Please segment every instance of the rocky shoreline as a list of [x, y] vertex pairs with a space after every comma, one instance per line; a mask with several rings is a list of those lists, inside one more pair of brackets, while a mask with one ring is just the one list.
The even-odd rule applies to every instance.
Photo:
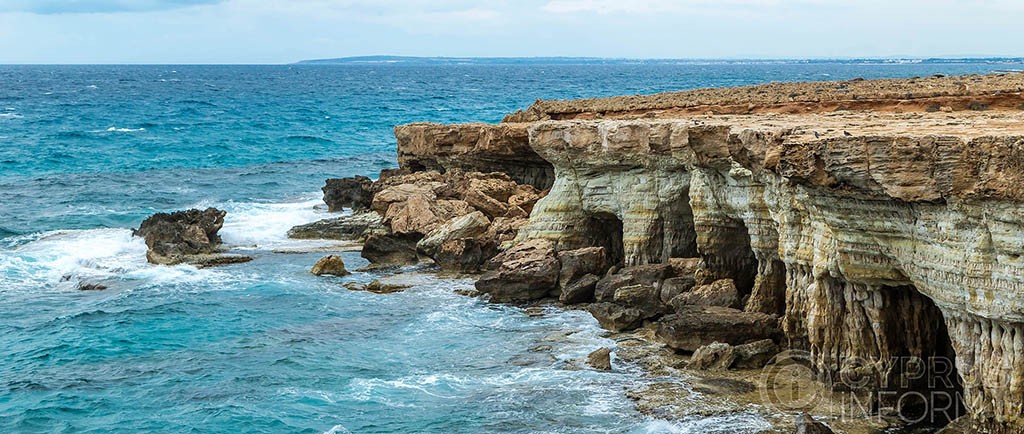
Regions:
[[[815, 432], [865, 432], [892, 429], [935, 429], [955, 420], [942, 432], [1024, 433], [1024, 261], [1024, 75], [994, 75], [893, 80], [779, 84], [621, 98], [537, 103], [497, 124], [396, 126], [400, 169], [384, 170], [376, 181], [363, 177], [327, 180], [323, 197], [330, 211], [352, 210], [352, 214], [293, 228], [293, 238], [353, 240], [362, 243], [362, 255], [376, 268], [431, 262], [443, 273], [476, 275], [476, 289], [491, 301], [529, 305], [555, 303], [590, 312], [620, 344], [611, 354], [595, 353], [590, 365], [602, 370], [622, 361], [643, 367], [650, 376], [685, 377], [692, 386], [684, 391], [674, 384], [627, 392], [642, 412], [658, 417], [683, 418], [722, 412], [755, 411], [784, 431]], [[208, 210], [153, 216], [136, 233], [147, 240], [152, 263], [204, 262], [205, 255], [216, 255], [223, 212]], [[337, 256], [317, 265], [322, 275], [347, 273]], [[373, 292], [401, 290], [378, 285]]]

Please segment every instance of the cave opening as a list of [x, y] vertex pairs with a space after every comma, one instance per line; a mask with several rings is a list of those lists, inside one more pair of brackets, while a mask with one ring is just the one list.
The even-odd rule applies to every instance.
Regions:
[[716, 278], [732, 278], [740, 296], [745, 297], [751, 294], [758, 272], [758, 261], [751, 246], [751, 240], [746, 226], [740, 219], [724, 218], [720, 220], [705, 233], [698, 234], [701, 255], [708, 270], [712, 272]]
[[883, 379], [883, 389], [890, 393], [880, 396], [879, 405], [897, 411], [900, 418], [912, 428], [941, 428], [967, 412], [963, 399], [964, 388], [956, 367], [956, 355], [942, 311], [937, 307], [933, 300], [919, 292], [913, 285], [882, 287], [883, 294], [890, 294], [885, 311], [885, 323], [889, 324], [889, 337], [893, 339], [890, 344], [895, 358], [889, 363], [893, 367]]
[[618, 217], [611, 213], [607, 212], [599, 212], [588, 215], [585, 224], [585, 231], [586, 245], [604, 247], [606, 253], [606, 257], [609, 265], [622, 265], [625, 258], [623, 239], [623, 223]]
[[693, 212], [690, 202], [689, 192], [686, 188], [677, 200], [669, 202], [662, 211], [662, 216], [671, 216], [663, 221], [663, 240], [661, 254], [663, 262], [671, 258], [692, 258], [698, 256], [697, 243], [697, 236], [695, 228]]

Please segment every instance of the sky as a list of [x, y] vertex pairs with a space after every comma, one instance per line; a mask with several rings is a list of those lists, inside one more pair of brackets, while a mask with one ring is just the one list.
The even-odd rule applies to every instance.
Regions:
[[511, 57], [574, 56], [626, 58], [802, 58], [1024, 56], [1023, 0], [514, 0], [473, 1], [463, 0], [0, 0], [0, 63], [288, 63], [308, 59], [369, 55]]

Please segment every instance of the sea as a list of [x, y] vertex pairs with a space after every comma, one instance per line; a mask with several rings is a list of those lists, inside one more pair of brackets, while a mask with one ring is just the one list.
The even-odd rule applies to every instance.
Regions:
[[[377, 174], [381, 169], [397, 167], [393, 126], [411, 122], [494, 122], [536, 100], [610, 96], [772, 82], [988, 73], [1007, 66], [969, 61], [934, 63], [870, 62], [700, 62], [648, 64], [585, 64], [427, 65], [405, 64], [202, 66], [193, 65], [71, 66], [0, 65], [0, 433], [50, 433], [371, 433], [375, 432], [518, 433], [536, 432], [751, 433], [771, 428], [757, 410], [665, 421], [640, 414], [623, 391], [655, 381], [687, 381], [649, 378], [638, 368], [616, 359], [612, 373], [577, 368], [580, 360], [596, 348], [617, 346], [587, 313], [545, 306], [539, 314], [456, 294], [456, 290], [472, 288], [473, 280], [442, 278], [422, 269], [404, 270], [411, 289], [391, 294], [352, 292], [341, 285], [386, 277], [382, 272], [358, 271], [344, 278], [317, 278], [307, 271], [332, 245], [286, 238], [288, 228], [328, 217], [319, 190], [326, 178]], [[222, 237], [232, 251], [255, 257], [251, 263], [206, 269], [146, 264], [144, 243], [130, 230], [154, 212], [213, 206], [228, 211]], [[356, 251], [340, 253], [351, 270], [367, 265]], [[101, 291], [78, 291], [80, 282], [97, 282], [110, 287]]]

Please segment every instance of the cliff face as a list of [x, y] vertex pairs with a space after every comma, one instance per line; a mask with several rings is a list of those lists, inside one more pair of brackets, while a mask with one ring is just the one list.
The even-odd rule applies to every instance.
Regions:
[[[909, 103], [920, 110], [845, 111], [832, 112], [837, 96], [794, 114], [758, 114], [681, 117], [695, 99], [652, 99], [634, 109], [655, 114], [632, 120], [635, 111], [596, 110], [619, 120], [544, 120], [501, 128], [526, 128], [527, 137], [514, 140], [517, 156], [523, 142], [554, 170], [550, 193], [536, 205], [518, 239], [548, 238], [559, 250], [602, 245], [612, 258], [628, 265], [666, 262], [669, 258], [700, 256], [710, 278], [732, 278], [747, 299], [745, 311], [779, 314], [790, 348], [807, 350], [818, 378], [839, 387], [908, 391], [927, 379], [896, 360], [955, 360], [969, 414], [977, 426], [996, 432], [1024, 431], [1024, 194], [1024, 102], [1019, 93], [1024, 77], [1000, 76], [977, 79], [936, 78], [924, 83], [884, 82], [883, 91], [854, 99], [879, 101], [896, 95], [929, 92], [921, 98], [944, 98], [940, 111]], [[512, 120], [594, 117], [567, 116], [564, 104], [516, 114]], [[399, 146], [415, 148], [416, 155], [448, 155], [449, 146], [426, 140], [413, 145], [399, 137]], [[601, 106], [608, 100], [577, 103], [576, 114]], [[998, 110], [979, 111], [982, 99]], [[953, 367], [929, 366], [935, 371]]]

